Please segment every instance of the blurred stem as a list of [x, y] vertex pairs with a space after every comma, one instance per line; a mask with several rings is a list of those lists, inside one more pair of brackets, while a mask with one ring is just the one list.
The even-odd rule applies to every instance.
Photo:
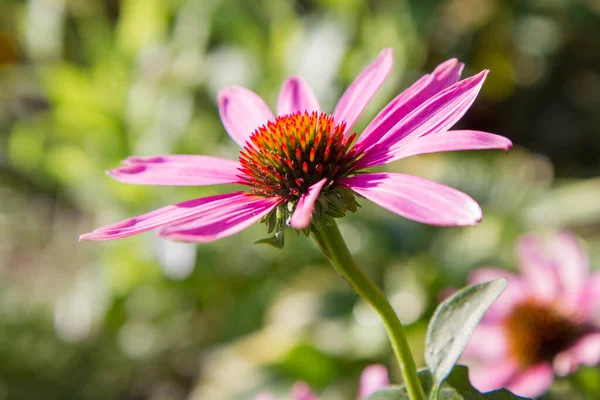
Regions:
[[427, 400], [421, 385], [402, 324], [381, 289], [359, 268], [347, 247], [335, 221], [333, 224], [312, 232], [313, 237], [323, 252], [341, 276], [347, 281], [351, 288], [363, 298], [369, 305], [375, 309], [383, 321], [402, 373], [410, 400]]

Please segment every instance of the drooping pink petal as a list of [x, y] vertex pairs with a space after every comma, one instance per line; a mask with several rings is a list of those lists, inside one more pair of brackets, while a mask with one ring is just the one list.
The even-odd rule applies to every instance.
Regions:
[[292, 400], [318, 400], [318, 397], [312, 392], [307, 384], [303, 382], [298, 382], [293, 385], [292, 390]]
[[550, 243], [551, 254], [556, 266], [556, 270], [562, 291], [562, 300], [566, 307], [570, 307], [574, 311], [579, 311], [578, 307], [586, 285], [586, 281], [589, 276], [589, 260], [586, 252], [571, 233], [567, 231], [561, 231], [554, 235]]
[[409, 113], [438, 92], [455, 83], [459, 80], [464, 64], [455, 59], [451, 59], [439, 65], [431, 74], [427, 74], [401, 93], [389, 103], [386, 106], [371, 122], [357, 140], [355, 147], [356, 150], [362, 152], [374, 144], [389, 131], [392, 127]]
[[499, 323], [480, 323], [475, 329], [462, 356], [468, 358], [474, 358], [492, 361], [507, 357], [508, 351], [508, 344], [506, 334], [503, 325]]
[[431, 225], [444, 226], [456, 226], [475, 225], [482, 217], [481, 210], [478, 204], [469, 196], [462, 192], [444, 185], [418, 177], [395, 173], [371, 173], [339, 180], [338, 183], [347, 186], [362, 196], [385, 208], [406, 218]]
[[383, 83], [389, 74], [393, 65], [393, 58], [392, 49], [388, 48], [381, 51], [379, 55], [375, 61], [363, 70], [347, 89], [338, 102], [332, 114], [336, 123], [346, 122], [345, 134], [350, 131], [366, 107], [368, 103]]
[[442, 132], [419, 137], [412, 140], [399, 142], [393, 145], [385, 152], [379, 152], [381, 158], [376, 158], [372, 157], [367, 163], [363, 163], [363, 167], [379, 165], [415, 155], [445, 152], [472, 150], [481, 150], [498, 149], [507, 150], [512, 146], [512, 142], [508, 139], [502, 136], [480, 131], [464, 130], [456, 130]]
[[143, 215], [132, 218], [94, 230], [94, 231], [80, 236], [80, 240], [111, 240], [130, 236], [170, 224], [208, 215], [212, 213], [217, 212], [227, 206], [236, 205], [244, 206], [250, 204], [254, 204], [265, 199], [249, 195], [243, 191], [235, 193], [225, 194], [196, 199], [177, 204], [164, 207]]
[[281, 199], [275, 198], [264, 198], [252, 196], [248, 200], [232, 202], [224, 204], [217, 209], [198, 215], [191, 219], [178, 223], [170, 224], [159, 229], [159, 236], [173, 240], [202, 243], [211, 242], [218, 239], [235, 234], [247, 228], [257, 222], [263, 217], [273, 210], [281, 201]]
[[387, 369], [382, 365], [372, 365], [365, 368], [362, 373], [360, 379], [360, 383], [358, 393], [358, 397], [361, 398], [369, 396], [377, 391], [390, 385]]
[[475, 388], [482, 392], [486, 392], [503, 388], [519, 371], [519, 368], [516, 362], [510, 359], [506, 359], [501, 361], [495, 361], [478, 365], [469, 365], [469, 380]]
[[486, 267], [482, 267], [470, 273], [468, 280], [470, 284], [476, 284], [486, 282], [497, 279], [504, 278], [508, 279], [508, 284], [506, 288], [496, 301], [493, 302], [484, 315], [482, 321], [487, 322], [499, 322], [511, 312], [516, 305], [526, 299], [530, 294], [522, 278], [502, 269]]
[[522, 273], [527, 282], [527, 286], [535, 297], [544, 301], [552, 301], [559, 293], [560, 286], [554, 265], [547, 259], [547, 255], [544, 251], [543, 244], [540, 239], [530, 235], [525, 235], [518, 240], [517, 247], [517, 252]]
[[443, 90], [428, 100], [401, 120], [382, 137], [377, 143], [367, 150], [365, 156], [357, 162], [357, 166], [363, 168], [370, 166], [379, 165], [373, 160], [385, 159], [391, 147], [402, 141], [406, 142], [412, 139], [438, 132], [443, 132], [449, 129], [463, 116], [473, 103], [483, 84], [489, 71], [485, 70], [478, 74], [463, 80]]
[[251, 134], [258, 128], [266, 123], [275, 119], [270, 109], [260, 96], [248, 89], [241, 87], [232, 86], [219, 91], [217, 99], [220, 117], [225, 128], [228, 133], [236, 143], [243, 147]]
[[281, 116], [298, 112], [305, 112], [320, 111], [320, 107], [318, 101], [311, 88], [307, 85], [301, 77], [290, 77], [285, 81], [279, 94], [277, 106], [277, 115]]
[[596, 272], [589, 276], [586, 281], [586, 285], [583, 290], [582, 296], [580, 297], [579, 310], [580, 315], [589, 320], [597, 315], [600, 311], [600, 272]]
[[315, 203], [323, 187], [327, 181], [327, 177], [312, 185], [308, 190], [308, 193], [302, 195], [291, 217], [290, 224], [294, 229], [303, 229], [309, 226], [314, 208]]
[[527, 369], [515, 377], [516, 378], [505, 387], [510, 391], [520, 396], [535, 398], [540, 396], [548, 390], [552, 384], [554, 377], [552, 366], [548, 363], [541, 363]]
[[217, 157], [193, 155], [166, 155], [162, 156], [138, 157], [130, 157], [125, 160], [123, 166], [107, 171], [108, 175], [121, 182], [133, 184], [197, 186], [223, 184], [233, 184], [239, 182], [239, 163]]

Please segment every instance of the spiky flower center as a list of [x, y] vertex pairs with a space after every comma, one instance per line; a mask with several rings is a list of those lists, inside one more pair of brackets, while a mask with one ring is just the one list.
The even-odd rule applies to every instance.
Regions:
[[543, 361], [551, 361], [556, 355], [570, 347], [582, 334], [585, 328], [575, 320], [564, 314], [554, 305], [530, 301], [517, 305], [505, 321], [505, 326], [507, 333], [510, 354], [514, 357], [524, 366], [530, 366]]
[[242, 183], [250, 186], [255, 194], [270, 197], [277, 196], [289, 201], [294, 201], [307, 191], [310, 186], [327, 177], [328, 184], [351, 173], [355, 158], [348, 150], [356, 134], [346, 137], [344, 133], [345, 122], [336, 123], [332, 116], [322, 113], [297, 112], [289, 115], [280, 116], [257, 129], [250, 137], [246, 145], [240, 154], [241, 172], [243, 172]]

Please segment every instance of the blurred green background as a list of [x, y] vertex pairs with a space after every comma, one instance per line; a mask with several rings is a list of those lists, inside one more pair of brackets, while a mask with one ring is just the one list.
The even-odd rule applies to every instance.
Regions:
[[[219, 188], [148, 187], [119, 184], [102, 173], [127, 156], [172, 153], [208, 154], [236, 159], [238, 148], [227, 136], [219, 120], [215, 100], [217, 90], [232, 83], [252, 88], [273, 106], [284, 77], [300, 73], [315, 90], [324, 110], [331, 111], [342, 91], [384, 46], [394, 48], [395, 69], [355, 128], [358, 133], [383, 105], [417, 78], [445, 59], [456, 57], [467, 63], [466, 76], [488, 67], [492, 72], [478, 100], [459, 125], [506, 135], [516, 143], [511, 152], [477, 152], [413, 157], [387, 167], [443, 182], [471, 194], [484, 207], [484, 221], [476, 228], [433, 228], [402, 219], [365, 201], [358, 213], [341, 220], [341, 228], [360, 264], [385, 288], [407, 328], [420, 366], [425, 326], [444, 287], [464, 285], [468, 271], [483, 264], [515, 268], [514, 239], [524, 232], [546, 232], [559, 227], [571, 228], [584, 239], [595, 267], [600, 267], [600, 63], [600, 2], [596, 0], [388, 0], [297, 0], [0, 0], [0, 399], [149, 400], [185, 399], [202, 400], [250, 399], [263, 388], [285, 397], [292, 382], [304, 379], [327, 400], [353, 398], [359, 372], [367, 364], [380, 361], [390, 366], [393, 380], [400, 381], [381, 323], [336, 275], [312, 242], [290, 233], [283, 251], [252, 243], [266, 234], [262, 225], [212, 244], [196, 245], [158, 241], [152, 233], [108, 243], [77, 243], [79, 233], [170, 203], [215, 193]], [[587, 368], [570, 378], [557, 381], [547, 399], [600, 399], [600, 369]]]

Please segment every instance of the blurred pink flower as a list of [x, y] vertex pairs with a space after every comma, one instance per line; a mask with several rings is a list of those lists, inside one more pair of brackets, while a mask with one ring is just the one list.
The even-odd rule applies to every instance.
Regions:
[[301, 230], [310, 225], [314, 207], [318, 197], [341, 185], [387, 209], [407, 218], [427, 224], [443, 226], [473, 225], [481, 219], [481, 208], [471, 197], [450, 187], [410, 175], [383, 172], [358, 174], [361, 170], [419, 154], [465, 150], [508, 149], [512, 144], [507, 138], [489, 133], [469, 130], [448, 131], [466, 112], [474, 101], [487, 75], [487, 70], [461, 81], [459, 79], [464, 65], [455, 59], [448, 60], [393, 99], [371, 122], [352, 146], [357, 134], [350, 134], [353, 126], [392, 69], [393, 59], [391, 49], [385, 49], [354, 81], [342, 96], [331, 115], [322, 113], [316, 98], [306, 83], [300, 77], [290, 77], [283, 84], [277, 104], [277, 118], [258, 94], [241, 87], [227, 87], [218, 94], [218, 108], [224, 127], [234, 141], [242, 147], [238, 161], [198, 155], [171, 155], [127, 158], [121, 167], [108, 171], [108, 175], [121, 182], [133, 184], [198, 186], [224, 184], [239, 184], [248, 186], [249, 190], [201, 198], [161, 208], [146, 214], [97, 229], [81, 236], [80, 240], [108, 240], [121, 238], [158, 228], [160, 237], [196, 242], [209, 242], [239, 232], [279, 209], [286, 216], [289, 204], [293, 209], [290, 220], [282, 223]]
[[488, 391], [504, 387], [521, 396], [536, 397], [544, 393], [551, 386], [555, 374], [562, 376], [570, 374], [581, 365], [597, 365], [600, 361], [600, 327], [593, 321], [600, 309], [600, 273], [590, 273], [588, 256], [571, 233], [563, 231], [555, 234], [547, 242], [533, 236], [525, 236], [520, 239], [517, 246], [521, 275], [516, 275], [496, 268], [480, 268], [472, 273], [469, 283], [477, 283], [505, 277], [509, 280], [508, 288], [491, 307], [474, 333], [463, 355], [463, 361], [470, 365], [470, 378], [475, 387], [482, 391]]
[[[360, 382], [357, 395], [358, 399], [366, 398], [377, 391], [389, 385], [389, 379], [387, 369], [382, 365], [372, 365], [365, 368], [362, 373], [360, 378]], [[310, 389], [308, 385], [303, 382], [298, 382], [292, 386], [292, 400], [318, 400], [318, 398]], [[260, 393], [254, 400], [276, 400], [272, 394], [268, 393]]]

